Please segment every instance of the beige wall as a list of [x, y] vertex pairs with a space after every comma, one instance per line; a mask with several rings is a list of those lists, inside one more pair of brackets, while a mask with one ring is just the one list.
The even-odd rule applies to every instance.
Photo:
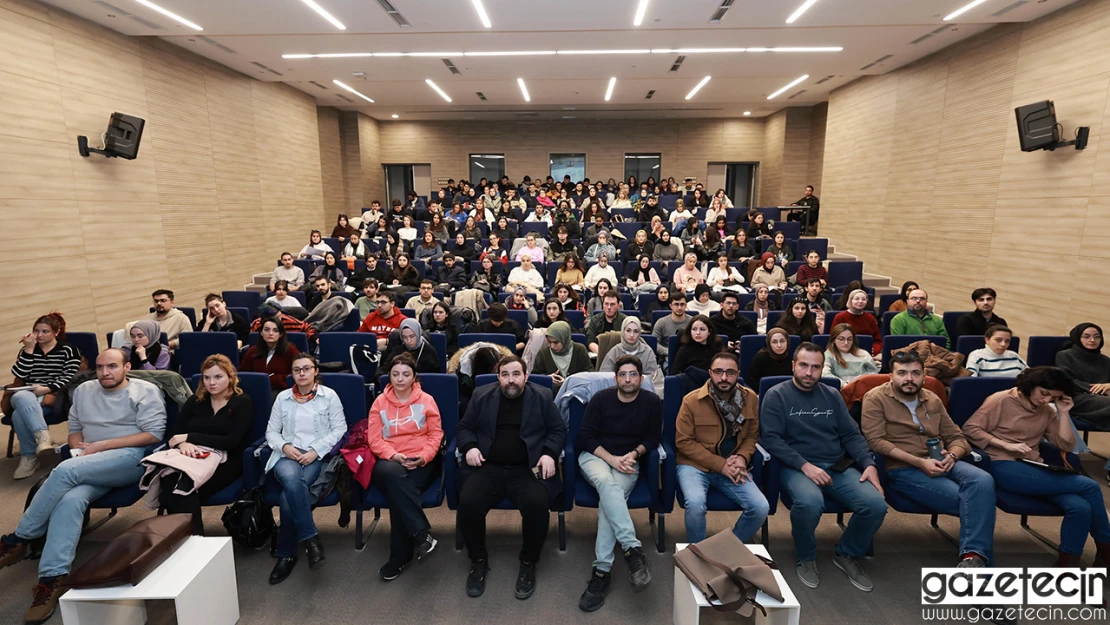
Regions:
[[[4, 305], [0, 307], [0, 369], [6, 372], [15, 356], [18, 338], [30, 330], [33, 318], [55, 309], [66, 315], [70, 330], [106, 333], [146, 313], [154, 288], [172, 288], [180, 305], [199, 305], [206, 292], [240, 288], [282, 251], [302, 246], [307, 228], [319, 224], [324, 213], [316, 105], [311, 97], [285, 85], [255, 81], [160, 40], [124, 37], [66, 13], [29, 0], [0, 0], [0, 223], [0, 263], [4, 277]], [[86, 134], [96, 147], [114, 110], [147, 120], [137, 160], [79, 157], [75, 137]]]
[[324, 224], [334, 223], [336, 215], [347, 212], [347, 200], [348, 196], [347, 181], [344, 170], [343, 149], [340, 125], [340, 111], [332, 107], [321, 106], [317, 108], [320, 151], [320, 161], [324, 209]]
[[[859, 255], [871, 271], [892, 276], [895, 281], [919, 280], [940, 310], [968, 310], [971, 289], [989, 285], [999, 290], [999, 311], [1020, 335], [1061, 334], [1080, 321], [1107, 322], [1110, 294], [1097, 279], [1110, 256], [1110, 154], [1099, 150], [1110, 90], [1110, 51], [1104, 36], [1110, 25], [1110, 0], [1079, 4], [1032, 23], [1005, 25], [885, 76], [864, 79], [834, 91], [830, 97], [824, 159], [821, 230], [842, 250]], [[1070, 139], [1076, 126], [1091, 126], [1089, 147], [1082, 152], [1070, 148], [1032, 153], [1020, 152], [1013, 108], [1044, 99], [1054, 100], [1058, 119]]]

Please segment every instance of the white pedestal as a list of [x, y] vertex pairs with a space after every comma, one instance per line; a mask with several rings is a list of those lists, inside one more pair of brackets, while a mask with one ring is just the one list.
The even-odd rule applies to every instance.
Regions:
[[58, 601], [64, 625], [143, 625], [146, 621], [145, 600], [174, 600], [178, 624], [233, 625], [240, 618], [232, 543], [230, 538], [191, 536], [165, 561], [136, 586], [128, 585], [104, 588], [68, 590]]
[[[754, 622], [759, 625], [798, 625], [800, 617], [800, 605], [780, 570], [771, 569], [783, 596], [783, 601], [778, 601], [762, 592], [758, 592], [756, 600], [767, 612], [765, 617], [757, 608], [753, 614]], [[674, 568], [673, 625], [699, 625], [701, 610], [711, 608], [703, 593], [691, 582], [679, 568]], [[748, 544], [747, 546], [753, 553], [770, 559], [770, 555], [762, 544]], [[675, 548], [676, 553], [686, 547], [688, 543], [676, 543]], [[717, 606], [721, 603], [714, 601]]]

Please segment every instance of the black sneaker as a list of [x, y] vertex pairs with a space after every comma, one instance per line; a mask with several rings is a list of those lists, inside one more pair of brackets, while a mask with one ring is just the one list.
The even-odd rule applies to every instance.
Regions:
[[649, 563], [641, 547], [634, 547], [624, 551], [624, 556], [630, 575], [630, 582], [635, 590], [641, 590], [651, 583], [650, 567]]
[[531, 597], [535, 591], [536, 581], [536, 564], [521, 561], [515, 588], [515, 595], [517, 599], [525, 600]]
[[466, 587], [467, 595], [471, 597], [479, 597], [484, 593], [486, 580], [489, 571], [488, 560], [474, 560], [467, 578]]
[[438, 542], [429, 532], [424, 531], [416, 535], [415, 540], [415, 558], [420, 562], [427, 558], [435, 548]]
[[399, 577], [403, 571], [405, 567], [404, 565], [396, 565], [391, 561], [389, 561], [379, 569], [379, 576], [385, 581], [392, 581]]
[[592, 612], [601, 608], [605, 602], [605, 598], [609, 593], [611, 589], [611, 573], [594, 568], [586, 589], [581, 595], [579, 603], [579, 608], [586, 612]]

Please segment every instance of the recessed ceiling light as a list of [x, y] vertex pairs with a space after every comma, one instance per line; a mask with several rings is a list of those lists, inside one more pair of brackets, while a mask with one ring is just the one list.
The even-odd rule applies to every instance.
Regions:
[[610, 101], [616, 82], [616, 77], [611, 77], [605, 95], [605, 101]]
[[398, 114], [393, 114], [392, 113], [391, 118], [396, 119], [400, 118]]
[[801, 83], [809, 78], [809, 75], [803, 75], [773, 93], [767, 97], [768, 101], [772, 99], [783, 93], [793, 87]]
[[203, 31], [204, 29], [200, 26], [147, 0], [135, 0], [136, 2], [178, 22], [197, 31]]
[[972, 2], [954, 11], [943, 18], [944, 21], [949, 21], [978, 6], [987, 0], [973, 0]]
[[640, 0], [634, 17], [634, 26], [640, 26], [642, 23], [645, 15], [649, 0]]
[[452, 102], [452, 99], [437, 85], [430, 79], [427, 79], [424, 81], [444, 99], [448, 102]]
[[705, 76], [685, 97], [686, 100], [690, 100], [704, 85], [710, 81], [711, 76]]
[[817, 2], [817, 0], [806, 0], [796, 11], [787, 18], [786, 23], [790, 24], [794, 23], [797, 19]]
[[480, 20], [485, 28], [491, 28], [492, 26], [491, 22], [481, 0], [472, 0], [474, 7], [478, 14]]
[[313, 0], [300, 0], [305, 4], [322, 17], [329, 22], [339, 30], [347, 30], [346, 26]]
[[346, 84], [338, 80], [333, 80], [334, 84], [349, 92], [358, 96], [371, 103], [375, 102], [374, 100], [363, 94]]
[[523, 96], [526, 102], [530, 102], [530, 96], [526, 87], [525, 83], [522, 78], [518, 78], [517, 82], [521, 90]]
[[744, 111], [743, 114], [745, 116], [749, 116], [751, 115], [751, 111]]

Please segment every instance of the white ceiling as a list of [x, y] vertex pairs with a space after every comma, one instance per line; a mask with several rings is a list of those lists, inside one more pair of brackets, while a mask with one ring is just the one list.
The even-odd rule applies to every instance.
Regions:
[[[792, 25], [784, 22], [805, 0], [735, 0], [719, 24], [708, 21], [726, 0], [650, 0], [642, 26], [632, 26], [638, 0], [482, 0], [493, 26], [484, 29], [470, 0], [388, 0], [412, 26], [399, 27], [377, 0], [315, 0], [348, 28], [341, 32], [299, 0], [150, 0], [205, 29], [199, 33], [133, 0], [43, 0], [50, 4], [128, 35], [160, 37], [262, 81], [283, 81], [314, 96], [319, 104], [359, 111], [379, 119], [499, 119], [526, 118], [735, 117], [746, 111], [761, 117], [788, 105], [810, 105], [826, 100], [831, 90], [866, 74], [883, 74], [1000, 23], [1031, 21], [1077, 0], [988, 0], [948, 23], [942, 18], [971, 0], [819, 0]], [[841, 52], [689, 53], [677, 72], [670, 71], [678, 53], [491, 57], [467, 57], [458, 53], [491, 51], [792, 47], [840, 46]], [[445, 52], [461, 73], [453, 76], [440, 57], [283, 59], [282, 54], [363, 53], [368, 52]], [[810, 78], [769, 102], [765, 97], [806, 73]], [[372, 105], [332, 84], [336, 78], [376, 101]], [[683, 98], [707, 74], [713, 77], [690, 101]], [[434, 80], [454, 101], [447, 103], [423, 81]], [[606, 88], [610, 77], [618, 77], [611, 102], [603, 101]], [[532, 100], [525, 103], [515, 79], [524, 78]], [[949, 24], [948, 29], [911, 43]]]

